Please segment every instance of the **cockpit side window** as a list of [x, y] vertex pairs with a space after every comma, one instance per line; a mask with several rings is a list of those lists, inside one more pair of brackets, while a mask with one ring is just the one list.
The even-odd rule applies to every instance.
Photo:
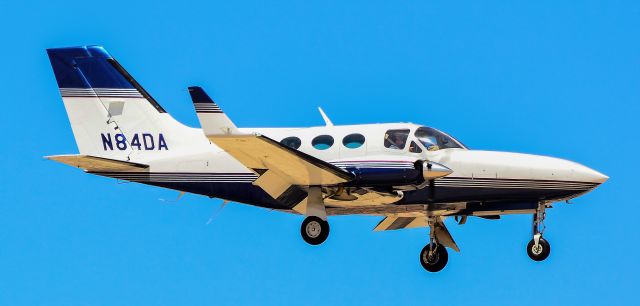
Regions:
[[444, 133], [432, 128], [426, 127], [421, 127], [416, 130], [414, 135], [422, 144], [427, 150], [432, 151], [448, 148], [459, 148], [466, 149], [466, 147], [458, 141], [450, 136]]
[[384, 147], [392, 149], [401, 150], [405, 148], [407, 140], [410, 130], [408, 129], [398, 129], [396, 130], [389, 130], [385, 133], [384, 140]]
[[412, 141], [409, 147], [409, 152], [414, 153], [421, 153], [422, 151], [422, 150], [416, 142]]

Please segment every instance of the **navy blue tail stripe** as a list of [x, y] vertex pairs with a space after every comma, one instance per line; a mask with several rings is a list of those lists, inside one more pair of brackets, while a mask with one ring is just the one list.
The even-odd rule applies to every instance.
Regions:
[[[76, 47], [48, 49], [47, 52], [59, 87], [63, 97], [103, 97], [138, 98], [143, 97], [160, 113], [166, 112], [118, 62], [101, 46], [82, 46]], [[96, 92], [91, 93], [87, 91], [92, 89]]]

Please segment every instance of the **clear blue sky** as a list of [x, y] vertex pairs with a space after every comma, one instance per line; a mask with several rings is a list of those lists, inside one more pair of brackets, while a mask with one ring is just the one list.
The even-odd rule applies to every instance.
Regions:
[[[509, 305], [634, 304], [638, 285], [639, 223], [637, 141], [640, 88], [640, 2], [632, 1], [276, 1], [201, 1], [142, 2], [106, 1], [1, 1], [0, 10], [3, 153], [0, 216], [0, 305], [348, 305], [359, 304], [420, 305], [464, 304]], [[206, 223], [222, 202], [190, 194], [173, 204], [177, 192], [87, 175], [78, 170], [41, 159], [46, 155], [78, 152], [44, 48], [85, 44], [103, 44], [173, 116], [188, 125], [198, 125], [185, 87], [202, 85], [240, 126], [309, 126], [323, 124], [315, 107], [322, 106], [336, 124], [410, 121], [433, 126], [451, 133], [473, 148], [542, 154], [575, 160], [612, 177], [604, 186], [568, 205], [560, 203], [548, 213], [546, 236], [553, 245], [550, 259], [539, 264], [528, 259], [524, 248], [530, 237], [530, 216], [509, 216], [499, 221], [473, 219], [463, 226], [449, 225], [462, 253], [450, 253], [449, 265], [440, 273], [430, 274], [422, 270], [417, 257], [428, 237], [424, 229], [375, 233], [371, 231], [380, 218], [363, 216], [331, 218], [332, 234], [321, 247], [308, 246], [299, 236], [300, 217], [231, 203], [213, 223]]]

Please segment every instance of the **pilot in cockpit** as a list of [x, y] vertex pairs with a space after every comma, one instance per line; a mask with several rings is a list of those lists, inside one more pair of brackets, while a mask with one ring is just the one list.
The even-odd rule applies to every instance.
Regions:
[[425, 137], [420, 137], [418, 138], [428, 151], [434, 151], [439, 150], [439, 146], [438, 146], [436, 138], [433, 136], [423, 136]]
[[402, 137], [402, 135], [395, 133], [393, 134], [391, 134], [389, 138], [391, 143], [389, 147], [389, 148], [394, 149], [403, 149], [405, 146], [405, 138], [407, 137]]

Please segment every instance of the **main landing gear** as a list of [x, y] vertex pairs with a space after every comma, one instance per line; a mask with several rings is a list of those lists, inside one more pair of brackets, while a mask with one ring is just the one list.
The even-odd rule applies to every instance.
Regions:
[[304, 241], [312, 245], [318, 245], [324, 242], [327, 238], [329, 234], [330, 230], [329, 223], [321, 218], [314, 216], [309, 216], [302, 222], [301, 229], [301, 234]]
[[327, 217], [324, 201], [320, 187], [313, 186], [308, 189], [308, 198], [293, 208], [296, 211], [307, 216], [302, 223], [301, 228], [301, 235], [304, 241], [312, 245], [318, 245], [324, 242], [328, 238], [330, 230], [329, 223], [326, 221]]
[[551, 250], [550, 245], [542, 236], [545, 228], [544, 221], [546, 214], [545, 209], [547, 204], [540, 203], [537, 209], [533, 216], [533, 225], [532, 223], [533, 239], [527, 244], [527, 253], [530, 258], [535, 261], [542, 261], [546, 259], [549, 255]]
[[434, 241], [432, 241], [427, 245], [423, 248], [420, 254], [420, 262], [424, 269], [430, 272], [437, 272], [443, 269], [446, 265], [448, 261], [448, 252], [446, 249], [446, 247]]

